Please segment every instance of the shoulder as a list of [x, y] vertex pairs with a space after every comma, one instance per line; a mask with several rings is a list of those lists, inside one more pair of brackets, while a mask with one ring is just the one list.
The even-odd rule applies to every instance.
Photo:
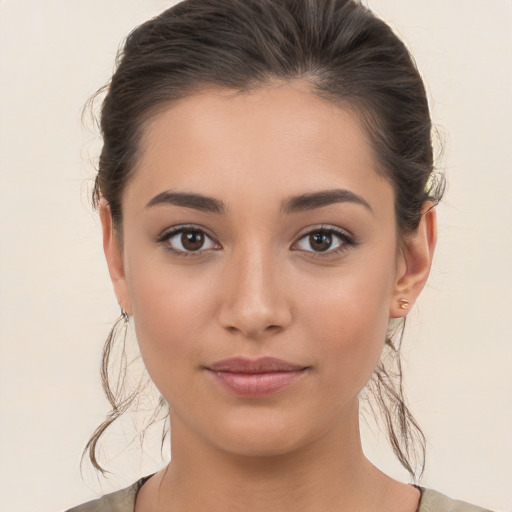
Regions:
[[492, 512], [488, 509], [486, 509], [461, 501], [452, 499], [434, 490], [421, 487], [420, 489], [422, 494], [419, 507], [417, 512]]
[[112, 493], [107, 494], [98, 499], [79, 505], [68, 510], [65, 512], [134, 512], [136, 496], [143, 483], [150, 477], [144, 477], [128, 487]]

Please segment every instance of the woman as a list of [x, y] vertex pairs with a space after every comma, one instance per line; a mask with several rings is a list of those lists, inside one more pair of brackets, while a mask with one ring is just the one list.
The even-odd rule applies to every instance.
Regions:
[[[104, 250], [124, 323], [132, 319], [144, 363], [168, 407], [171, 427], [171, 464], [128, 488], [72, 511], [298, 510], [311, 511], [470, 511], [483, 509], [449, 499], [434, 491], [396, 481], [375, 468], [362, 453], [359, 430], [359, 397], [365, 386], [377, 397], [395, 454], [413, 477], [420, 475], [424, 465], [423, 435], [402, 398], [398, 339], [391, 334], [418, 297], [428, 277], [436, 241], [436, 205], [442, 196], [443, 180], [433, 174], [430, 117], [423, 84], [407, 50], [390, 28], [359, 4], [350, 0], [186, 0], [136, 29], [128, 38], [102, 107], [101, 124], [104, 142], [94, 196], [102, 219]], [[93, 464], [98, 439], [122, 409], [105, 383], [114, 412], [88, 443]], [[115, 335], [114, 328], [105, 349], [105, 368]], [[383, 364], [389, 354], [395, 359], [390, 368]]]

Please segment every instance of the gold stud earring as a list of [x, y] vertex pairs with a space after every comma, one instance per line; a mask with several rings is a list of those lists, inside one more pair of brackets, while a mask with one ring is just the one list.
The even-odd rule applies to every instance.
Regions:
[[400, 306], [399, 306], [400, 308], [405, 310], [408, 309], [409, 305], [409, 301], [407, 299], [403, 298], [397, 300]]

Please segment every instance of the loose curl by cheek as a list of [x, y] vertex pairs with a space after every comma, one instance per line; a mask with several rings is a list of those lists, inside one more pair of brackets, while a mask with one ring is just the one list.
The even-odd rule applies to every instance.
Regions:
[[[113, 325], [106, 340], [103, 348], [100, 371], [103, 390], [111, 408], [104, 421], [97, 427], [88, 441], [82, 454], [82, 463], [86, 454], [93, 466], [103, 474], [109, 473], [101, 465], [98, 459], [98, 453], [100, 440], [111, 425], [132, 408], [136, 408], [144, 391], [151, 386], [153, 393], [154, 388], [144, 368], [134, 383], [129, 381], [129, 368], [135, 361], [128, 361], [126, 347], [130, 326], [130, 318], [124, 310]], [[159, 421], [163, 422], [162, 430], [161, 445], [162, 450], [169, 431], [168, 424], [168, 405], [163, 397], [159, 396], [158, 401], [144, 427], [137, 432], [142, 447], [147, 428]], [[139, 353], [135, 359], [143, 365]]]
[[418, 423], [406, 403], [403, 387], [403, 379], [401, 353], [401, 347], [406, 323], [404, 318], [396, 327], [389, 329], [394, 332], [386, 337], [384, 349], [379, 362], [361, 397], [370, 410], [376, 420], [382, 423], [387, 433], [389, 443], [398, 460], [417, 483], [424, 474], [426, 454], [426, 439]]
[[[100, 94], [105, 93], [101, 109], [100, 122], [103, 144], [93, 194], [94, 205], [103, 197], [109, 202], [118, 239], [122, 241], [122, 194], [134, 171], [146, 122], [159, 111], [187, 96], [208, 88], [226, 88], [243, 92], [283, 82], [298, 80], [309, 85], [311, 93], [355, 112], [370, 141], [379, 172], [392, 184], [395, 194], [395, 211], [398, 241], [402, 243], [417, 229], [426, 200], [437, 204], [444, 191], [444, 177], [435, 172], [432, 145], [432, 125], [424, 85], [412, 57], [402, 42], [384, 22], [355, 0], [185, 0], [138, 27], [130, 34], [118, 55], [115, 74]], [[385, 345], [385, 353], [367, 387], [383, 419], [390, 443], [400, 462], [414, 478], [423, 472], [425, 460], [425, 438], [406, 405], [402, 388], [402, 368], [400, 358], [401, 337], [390, 333]], [[135, 395], [124, 397], [111, 389], [108, 372], [111, 349], [119, 327], [117, 323], [108, 337], [103, 353], [102, 380], [112, 411], [93, 435], [86, 448], [95, 467], [102, 470], [96, 456], [98, 442], [105, 431], [134, 401]]]

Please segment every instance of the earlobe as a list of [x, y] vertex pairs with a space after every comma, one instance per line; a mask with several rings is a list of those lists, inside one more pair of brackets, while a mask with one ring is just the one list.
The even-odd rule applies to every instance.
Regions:
[[106, 199], [102, 198], [99, 204], [99, 210], [102, 227], [103, 239], [103, 247], [111, 279], [118, 302], [122, 310], [131, 316], [132, 312], [131, 303], [126, 281], [122, 251], [114, 229], [110, 207]]
[[406, 315], [424, 287], [430, 272], [437, 238], [437, 220], [435, 207], [432, 202], [425, 202], [422, 215], [417, 231], [406, 240], [402, 249], [402, 265], [397, 277], [390, 306], [390, 318], [398, 318]]

